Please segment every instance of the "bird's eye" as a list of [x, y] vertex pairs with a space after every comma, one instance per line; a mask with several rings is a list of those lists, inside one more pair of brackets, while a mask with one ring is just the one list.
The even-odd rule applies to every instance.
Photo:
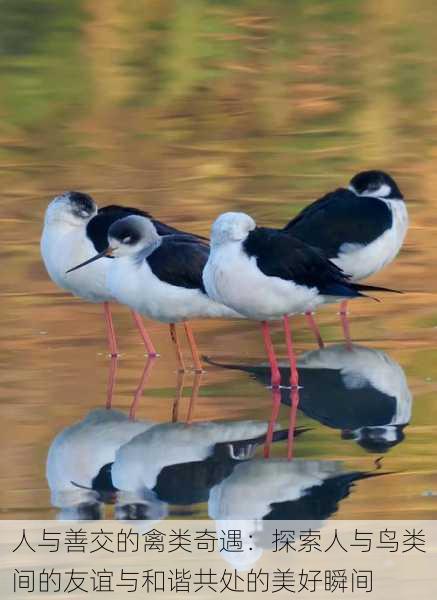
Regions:
[[130, 236], [126, 236], [126, 237], [122, 239], [122, 243], [127, 244], [128, 244], [132, 241], [132, 237]]
[[80, 213], [82, 217], [87, 218], [89, 215], [88, 211], [84, 210], [81, 210]]

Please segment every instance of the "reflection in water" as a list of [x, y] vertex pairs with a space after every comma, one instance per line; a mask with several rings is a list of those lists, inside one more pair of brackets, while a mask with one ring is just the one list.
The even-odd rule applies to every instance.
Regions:
[[112, 491], [104, 476], [105, 466], [113, 462], [117, 450], [137, 435], [153, 426], [153, 423], [144, 421], [131, 421], [124, 413], [114, 410], [97, 409], [92, 411], [81, 421], [67, 428], [56, 436], [48, 452], [46, 474], [51, 493], [51, 504], [60, 509], [59, 517], [67, 519], [90, 518], [97, 518], [100, 513], [101, 502], [108, 500], [108, 492]]
[[[264, 442], [268, 426], [266, 422], [248, 421], [237, 421], [233, 422], [201, 422], [190, 425], [182, 423], [167, 423], [158, 425], [139, 435], [119, 449], [112, 467], [112, 482], [119, 491], [118, 505], [120, 514], [125, 515], [134, 512], [125, 505], [141, 505], [145, 493], [148, 499], [152, 489], [159, 501], [174, 505], [187, 506], [207, 501], [210, 489], [230, 474], [236, 465], [241, 461], [251, 460], [259, 446]], [[275, 431], [273, 438], [276, 441], [286, 438], [288, 431]]]
[[[299, 409], [308, 416], [331, 428], [340, 429], [343, 439], [352, 439], [369, 452], [382, 453], [404, 440], [404, 429], [411, 419], [412, 398], [403, 369], [383, 351], [354, 344], [350, 349], [347, 345], [334, 345], [301, 355], [298, 360], [299, 380], [301, 387], [299, 391]], [[245, 371], [265, 385], [269, 385], [270, 373], [268, 366], [225, 365], [209, 361], [219, 366]], [[283, 389], [281, 393], [281, 399], [284, 404], [290, 404], [290, 391]], [[289, 366], [281, 367], [283, 378], [289, 375]]]
[[[200, 422], [192, 425], [181, 423], [156, 424], [149, 422], [134, 422], [118, 411], [94, 410], [82, 421], [66, 429], [56, 437], [49, 451], [47, 465], [47, 477], [52, 495], [52, 504], [60, 509], [59, 518], [99, 518], [102, 513], [102, 503], [116, 503], [115, 514], [119, 519], [161, 519], [168, 515], [169, 505], [188, 506], [208, 501], [210, 490], [231, 474], [237, 464], [253, 459], [257, 450], [265, 441], [268, 423], [255, 421], [217, 422]], [[288, 431], [277, 429], [272, 436], [273, 443], [287, 439]]]
[[323, 461], [296, 459], [292, 461], [281, 459], [272, 459], [268, 460], [255, 460], [237, 466], [232, 474], [212, 490], [209, 503], [209, 515], [216, 519], [255, 519], [278, 520], [308, 520], [321, 522], [337, 511], [339, 502], [349, 495], [352, 486], [355, 481], [375, 475], [376, 473], [346, 472], [340, 461]]
[[129, 412], [129, 419], [136, 419], [136, 414], [137, 408], [139, 404], [151, 371], [157, 359], [155, 356], [148, 356], [141, 375], [140, 380], [134, 394], [134, 396]]
[[[226, 527], [231, 527], [229, 520], [233, 521], [236, 529], [242, 529], [247, 540], [251, 540], [251, 544], [245, 544], [245, 548], [252, 546], [251, 552], [235, 553], [226, 553], [225, 558], [237, 568], [246, 568], [261, 556], [263, 544], [262, 540], [263, 520], [306, 520], [309, 528], [319, 528], [322, 522], [336, 512], [340, 501], [349, 495], [356, 481], [378, 475], [359, 471], [349, 472], [345, 471], [341, 462], [337, 461], [271, 459], [271, 460], [256, 460], [238, 465], [229, 477], [214, 487], [211, 491], [208, 509], [210, 517], [216, 520], [219, 529], [220, 522], [226, 520]], [[267, 543], [271, 547], [271, 537]]]

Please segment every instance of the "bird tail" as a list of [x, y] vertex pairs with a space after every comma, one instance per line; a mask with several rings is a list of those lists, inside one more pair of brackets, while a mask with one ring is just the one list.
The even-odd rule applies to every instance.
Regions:
[[242, 365], [227, 363], [223, 363], [216, 361], [210, 357], [206, 355], [202, 355], [202, 360], [208, 364], [214, 366], [215, 366], [226, 369], [236, 370], [243, 371], [247, 370], [249, 373], [251, 369], [250, 366]]
[[369, 285], [365, 284], [354, 283], [353, 285], [356, 290], [360, 292], [377, 292], [379, 291], [384, 292], [401, 294], [403, 293], [402, 291], [389, 288], [385, 287]]

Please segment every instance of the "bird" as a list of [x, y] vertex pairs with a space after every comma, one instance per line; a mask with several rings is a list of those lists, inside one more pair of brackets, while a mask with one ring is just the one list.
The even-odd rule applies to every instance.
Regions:
[[[83, 192], [69, 191], [55, 197], [49, 204], [45, 214], [44, 225], [41, 240], [41, 255], [48, 274], [55, 284], [76, 296], [93, 303], [103, 303], [109, 343], [110, 354], [115, 357], [118, 352], [112, 316], [109, 303], [114, 300], [106, 286], [106, 273], [112, 260], [106, 258], [85, 271], [66, 276], [66, 271], [77, 263], [90, 257], [107, 246], [107, 235], [110, 225], [119, 219], [131, 214], [151, 217], [148, 213], [135, 208], [115, 205], [110, 205], [99, 209], [91, 196]], [[156, 351], [139, 315], [133, 310], [133, 317], [149, 355], [156, 356]], [[154, 219], [155, 226], [161, 235], [174, 234], [179, 230]], [[193, 235], [193, 239], [201, 239]]]
[[[211, 480], [213, 475], [212, 471], [200, 468], [203, 462], [214, 456], [222, 462], [231, 463], [227, 469], [217, 470], [218, 480], [226, 476], [238, 462], [252, 459], [258, 445], [263, 443], [269, 423], [258, 421], [201, 421], [189, 425], [185, 423], [161, 423], [134, 437], [126, 444], [119, 448], [111, 468], [113, 485], [120, 490], [140, 494], [143, 489], [153, 490], [161, 500], [170, 501], [165, 497], [171, 488], [170, 474], [178, 475], [179, 484], [175, 485], [179, 490], [179, 497], [190, 497], [190, 502], [175, 502], [181, 504], [186, 503], [190, 504], [207, 500], [208, 496], [195, 500], [192, 488], [195, 484], [199, 485], [200, 475]], [[276, 431], [275, 442], [286, 436], [287, 431]], [[192, 476], [197, 469], [199, 477]], [[170, 495], [175, 495], [174, 489]], [[190, 489], [185, 489], [188, 484]]]
[[175, 326], [179, 322], [183, 322], [185, 331], [192, 355], [195, 371], [202, 372], [202, 365], [193, 332], [188, 321], [195, 318], [244, 318], [231, 308], [213, 300], [207, 294], [203, 284], [202, 273], [209, 256], [209, 246], [203, 241], [188, 235], [179, 234], [160, 236], [153, 221], [143, 216], [131, 215], [112, 223], [108, 231], [108, 246], [92, 258], [69, 270], [68, 274], [93, 264], [100, 259], [106, 260], [107, 256], [115, 257], [108, 269], [106, 282], [111, 295], [118, 301], [150, 319], [170, 324], [171, 338], [175, 346], [178, 363], [180, 370], [186, 370]]
[[[122, 411], [94, 409], [83, 419], [58, 433], [52, 443], [48, 453], [46, 471], [53, 506], [59, 510], [57, 518], [71, 520], [97, 520], [103, 518], [103, 504], [115, 504], [115, 517], [123, 520], [162, 519], [169, 514], [169, 505], [192, 505], [208, 501], [209, 490], [230, 474], [237, 464], [253, 459], [258, 446], [264, 442], [268, 423], [255, 421], [221, 422], [200, 422], [190, 426], [179, 423], [156, 423], [149, 421], [131, 421]], [[274, 443], [286, 438], [287, 430], [278, 430], [274, 434]], [[142, 436], [147, 431], [151, 431], [149, 436]], [[303, 428], [295, 434], [305, 433]]]
[[281, 377], [270, 334], [268, 321], [282, 319], [283, 323], [291, 374], [290, 379], [291, 387], [298, 387], [298, 376], [288, 316], [293, 314], [311, 311], [323, 303], [366, 296], [363, 291], [385, 290], [381, 288], [352, 283], [342, 271], [319, 250], [280, 230], [257, 226], [253, 218], [245, 213], [228, 212], [220, 215], [214, 222], [211, 229], [211, 251], [203, 272], [203, 280], [207, 293], [213, 300], [223, 303], [250, 319], [260, 321], [265, 345], [271, 369], [271, 387], [280, 387]]
[[[355, 344], [351, 347], [341, 344], [336, 344], [324, 349], [308, 352], [299, 357], [298, 366], [303, 379], [303, 389], [300, 396], [300, 409], [308, 416], [332, 428], [341, 429], [341, 439], [355, 441], [358, 445], [370, 453], [383, 454], [404, 440], [405, 436], [404, 430], [411, 420], [413, 398], [404, 372], [401, 366], [384, 351]], [[328, 407], [321, 391], [329, 388], [331, 400]], [[289, 400], [284, 398], [286, 405]]]
[[145, 421], [132, 421], [123, 412], [116, 410], [94, 409], [80, 421], [71, 425], [57, 434], [49, 448], [46, 467], [46, 475], [51, 494], [52, 505], [60, 509], [63, 518], [93, 518], [93, 515], [99, 515], [102, 502], [106, 501], [114, 490], [108, 475], [107, 465], [113, 463], [117, 450], [137, 435], [154, 426], [155, 422]]
[[[394, 359], [381, 349], [375, 349], [361, 345], [334, 344], [324, 348], [303, 353], [298, 357], [297, 364], [301, 388], [299, 392], [299, 409], [302, 413], [328, 427], [340, 431], [342, 440], [352, 440], [370, 453], [384, 454], [405, 439], [405, 430], [411, 419], [413, 399], [404, 370]], [[268, 365], [222, 364], [205, 356], [206, 363], [220, 367], [244, 372], [264, 386], [268, 384], [270, 376]], [[290, 405], [290, 395], [286, 389], [281, 389], [281, 402], [286, 405]], [[279, 366], [283, 378], [289, 377], [289, 367], [284, 363]], [[329, 403], [326, 402], [326, 392], [329, 388]]]
[[221, 552], [222, 557], [236, 568], [248, 569], [263, 553], [263, 548], [270, 547], [278, 521], [295, 522], [305, 522], [305, 529], [321, 530], [324, 521], [337, 512], [341, 501], [350, 495], [358, 481], [387, 474], [381, 473], [346, 470], [342, 462], [334, 460], [316, 460], [296, 459], [292, 461], [277, 458], [269, 460], [256, 459], [238, 464], [229, 476], [211, 489], [208, 504], [208, 516], [215, 520], [218, 532], [224, 526], [229, 529], [233, 528], [243, 531], [246, 543], [243, 552]]
[[[370, 170], [360, 172], [352, 177], [347, 188], [339, 188], [327, 194], [307, 206], [286, 224], [283, 231], [309, 244], [319, 248], [356, 283], [377, 273], [393, 260], [401, 249], [407, 232], [409, 220], [407, 207], [403, 196], [395, 180], [388, 174], [379, 170]], [[346, 339], [350, 339], [347, 317], [347, 298], [340, 305], [340, 313]], [[318, 339], [320, 345], [324, 345], [317, 327], [310, 313], [307, 313], [308, 320]]]

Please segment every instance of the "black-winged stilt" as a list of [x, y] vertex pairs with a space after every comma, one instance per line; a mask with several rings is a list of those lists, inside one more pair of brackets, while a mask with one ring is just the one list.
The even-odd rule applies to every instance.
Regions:
[[233, 309], [214, 301], [206, 294], [202, 279], [202, 273], [209, 254], [209, 246], [203, 242], [188, 235], [174, 235], [160, 236], [151, 220], [140, 216], [132, 215], [113, 223], [110, 227], [108, 233], [109, 246], [94, 257], [69, 270], [69, 274], [78, 270], [85, 271], [99, 259], [111, 256], [117, 259], [110, 262], [107, 274], [107, 286], [113, 298], [148, 318], [169, 324], [172, 339], [175, 345], [179, 368], [184, 369], [183, 358], [176, 332], [175, 323], [183, 322], [196, 371], [201, 371], [202, 367], [194, 336], [188, 321], [197, 318], [242, 318]]
[[[383, 171], [371, 170], [360, 172], [352, 178], [347, 189], [341, 188], [329, 193], [306, 207], [284, 227], [283, 231], [288, 232], [294, 237], [323, 250], [329, 258], [356, 282], [375, 274], [394, 259], [402, 246], [408, 227], [408, 213], [403, 196], [393, 178]], [[340, 314], [346, 339], [350, 341], [349, 327], [347, 319], [347, 298], [340, 305]], [[307, 313], [308, 321], [322, 347], [323, 344], [320, 334], [311, 313]]]
[[264, 340], [271, 368], [272, 386], [280, 386], [280, 374], [270, 335], [268, 321], [283, 319], [288, 356], [291, 370], [291, 387], [298, 387], [298, 374], [293, 349], [288, 315], [311, 311], [321, 304], [365, 296], [361, 290], [382, 290], [380, 288], [352, 283], [337, 266], [327, 259], [323, 252], [282, 231], [256, 226], [254, 219], [245, 213], [228, 212], [218, 216], [211, 229], [211, 252], [203, 273], [203, 279], [206, 291], [211, 298], [228, 306], [248, 318], [261, 321]]
[[[118, 353], [112, 317], [109, 303], [114, 299], [107, 289], [106, 276], [111, 260], [106, 259], [91, 266], [88, 270], [66, 275], [67, 269], [90, 257], [107, 246], [107, 232], [112, 223], [131, 214], [149, 216], [148, 214], [134, 208], [112, 205], [99, 209], [90, 195], [80, 192], [67, 192], [53, 199], [47, 208], [41, 242], [41, 253], [46, 268], [52, 280], [60, 287], [90, 302], [103, 303], [110, 353], [113, 357]], [[139, 315], [136, 311], [131, 311], [149, 355], [156, 355], [156, 351]], [[159, 221], [153, 221], [160, 235], [175, 234], [177, 230]]]
[[[405, 440], [405, 430], [411, 419], [413, 399], [404, 370], [392, 357], [382, 350], [355, 344], [334, 344], [324, 348], [303, 353], [298, 357], [297, 364], [301, 387], [299, 391], [299, 410], [308, 417], [317, 421], [323, 425], [341, 432], [341, 439], [352, 440], [370, 452], [380, 454], [384, 453]], [[222, 363], [206, 358], [206, 363], [223, 368], [245, 372], [264, 386], [270, 384], [270, 370], [267, 365]], [[289, 389], [280, 389], [282, 404], [290, 405]], [[285, 362], [279, 366], [283, 379], [289, 378], [289, 367]], [[326, 402], [326, 390], [329, 390], [329, 403]]]

